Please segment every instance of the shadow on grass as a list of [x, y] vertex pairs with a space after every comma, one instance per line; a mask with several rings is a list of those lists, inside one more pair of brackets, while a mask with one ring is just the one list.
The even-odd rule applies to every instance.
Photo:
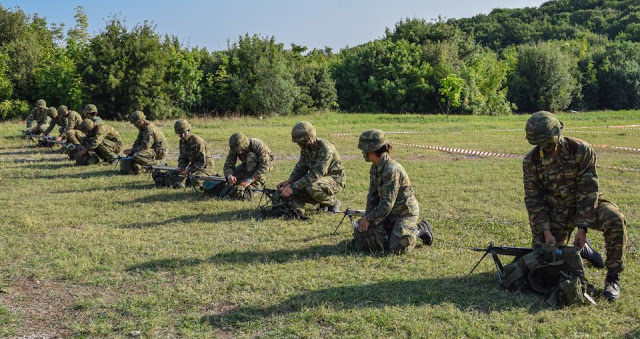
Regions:
[[[158, 227], [178, 223], [182, 223], [186, 224], [194, 222], [215, 222], [236, 221], [249, 220], [257, 216], [257, 211], [254, 209], [246, 209], [244, 210], [240, 210], [220, 212], [210, 214], [202, 213], [177, 217], [158, 222], [153, 222], [139, 223], [121, 226], [120, 228], [128, 229]], [[134, 200], [134, 202], [146, 203], [151, 202], [176, 200], [175, 196], [183, 195], [183, 193], [177, 193], [177, 192], [171, 195], [161, 195], [150, 197], [152, 199], [148, 200], [144, 198]], [[133, 202], [126, 202], [125, 205], [129, 205]], [[179, 200], [184, 200], [189, 198], [179, 198]]]
[[350, 241], [346, 240], [333, 245], [318, 245], [300, 249], [286, 249], [271, 251], [225, 252], [214, 255], [206, 259], [188, 258], [181, 259], [175, 258], [159, 259], [141, 263], [129, 267], [125, 270], [129, 272], [142, 271], [165, 271], [200, 265], [201, 264], [225, 264], [282, 263], [335, 256], [349, 256], [354, 254], [346, 247]]
[[69, 168], [74, 167], [74, 162], [73, 162], [67, 158], [54, 158], [52, 159], [39, 159], [36, 161], [24, 161], [27, 162], [64, 162], [66, 163], [52, 164], [29, 164], [22, 167], [28, 168], [35, 169], [54, 169]]
[[[27, 149], [19, 149], [19, 147], [8, 147], [4, 149], [10, 149], [13, 151], [0, 151], [0, 155], [8, 156], [9, 155], [18, 155], [33, 154], [37, 154], [42, 153], [39, 149], [35, 148]], [[20, 150], [15, 150], [18, 149]]]
[[202, 316], [201, 321], [216, 328], [237, 328], [249, 323], [272, 317], [302, 312], [313, 313], [313, 309], [319, 307], [333, 309], [337, 311], [352, 309], [363, 309], [393, 307], [452, 304], [462, 311], [489, 314], [495, 311], [505, 311], [517, 308], [527, 308], [529, 313], [535, 313], [549, 308], [542, 303], [542, 297], [532, 294], [512, 293], [498, 288], [493, 274], [485, 273], [471, 276], [465, 276], [408, 280], [386, 280], [363, 285], [339, 286], [298, 294], [278, 304], [264, 308], [252, 306], [240, 307], [218, 314]]
[[118, 202], [118, 204], [129, 206], [130, 205], [143, 203], [141, 204], [156, 202], [181, 201], [196, 200], [202, 198], [202, 193], [196, 194], [193, 193], [197, 193], [190, 189], [180, 189], [160, 188], [156, 188], [152, 183], [151, 188], [153, 191], [158, 193], [153, 195], [137, 198], [129, 201], [123, 202]]
[[[34, 179], [82, 179], [98, 177], [102, 177], [113, 176], [117, 175], [117, 172], [113, 170], [103, 170], [101, 171], [93, 171], [81, 173], [69, 174], [59, 174], [43, 175], [39, 175], [29, 176], [29, 178]], [[48, 169], [53, 169], [51, 168], [45, 167]], [[63, 167], [68, 167], [66, 166], [60, 166]]]
[[116, 186], [103, 187], [99, 188], [92, 187], [94, 188], [79, 189], [65, 190], [55, 191], [52, 193], [60, 194], [77, 193], [81, 193], [101, 191], [108, 191], [131, 190], [151, 190], [155, 188], [154, 183], [137, 183], [133, 184], [129, 184]]

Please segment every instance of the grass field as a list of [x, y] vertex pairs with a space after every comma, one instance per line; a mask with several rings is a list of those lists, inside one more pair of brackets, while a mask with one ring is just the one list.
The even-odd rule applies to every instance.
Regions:
[[[546, 307], [538, 294], [505, 292], [498, 287], [492, 262], [486, 259], [471, 277], [466, 275], [482, 254], [469, 249], [491, 243], [526, 247], [530, 242], [530, 231], [523, 199], [521, 160], [461, 155], [406, 146], [395, 146], [393, 155], [407, 170], [420, 203], [421, 215], [433, 222], [436, 239], [433, 247], [419, 247], [405, 256], [384, 256], [354, 253], [349, 249], [350, 227], [343, 225], [336, 235], [331, 234], [341, 217], [312, 212], [312, 221], [255, 220], [256, 203], [203, 200], [197, 192], [154, 188], [150, 176], [120, 176], [113, 166], [75, 167], [60, 154], [32, 146], [18, 137], [23, 122], [0, 123], [0, 337], [323, 337], [640, 337], [640, 272], [639, 268], [640, 172], [610, 168], [640, 169], [640, 152], [597, 147], [601, 191], [620, 206], [630, 223], [627, 268], [622, 277], [622, 299], [611, 304], [598, 297], [599, 306], [584, 306], [555, 310]], [[336, 144], [347, 170], [347, 188], [339, 195], [344, 207], [364, 208], [368, 182], [368, 167], [357, 148], [357, 133], [369, 128], [420, 133], [389, 135], [391, 142], [438, 146], [524, 155], [529, 148], [522, 130], [528, 116], [488, 117], [366, 114], [330, 114], [259, 119], [192, 119], [193, 132], [205, 138], [216, 158], [215, 168], [221, 173], [229, 135], [238, 130], [267, 142], [276, 156], [276, 166], [267, 181], [269, 188], [288, 177], [300, 151], [290, 138], [291, 127], [299, 120], [312, 121], [320, 136]], [[640, 129], [612, 129], [605, 126], [640, 124], [640, 111], [559, 114], [569, 134], [598, 145], [640, 148]], [[171, 121], [159, 122], [169, 141], [169, 164], [176, 165], [178, 141]], [[107, 122], [118, 129], [129, 146], [138, 132], [126, 122]], [[587, 266], [587, 277], [601, 291], [606, 271]], [[594, 230], [588, 234], [595, 248], [604, 253], [603, 236]], [[355, 133], [356, 136], [330, 136], [334, 133]]]

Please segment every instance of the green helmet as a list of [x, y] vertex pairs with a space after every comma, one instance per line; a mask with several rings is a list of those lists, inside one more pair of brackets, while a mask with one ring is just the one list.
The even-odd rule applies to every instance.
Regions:
[[545, 111], [538, 111], [540, 112], [533, 113], [526, 123], [526, 137], [529, 143], [533, 145], [540, 145], [553, 136], [560, 135], [563, 127], [563, 125], [552, 113]]
[[240, 133], [235, 133], [230, 137], [229, 142], [229, 146], [232, 151], [236, 152], [236, 153], [249, 147], [249, 140], [244, 134]]
[[368, 153], [373, 152], [379, 149], [389, 142], [388, 141], [383, 131], [378, 129], [370, 129], [361, 133], [358, 144], [358, 148], [364, 152]]
[[47, 107], [46, 101], [42, 99], [40, 99], [36, 101], [36, 107], [46, 109]]
[[132, 122], [130, 123], [135, 124], [146, 119], [146, 118], [143, 112], [138, 110], [139, 111], [134, 111], [129, 117], [129, 122]]
[[60, 105], [57, 110], [59, 114], [64, 116], [65, 115], [69, 112], [68, 107], [65, 105]]
[[85, 132], [83, 133], [88, 133], [92, 131], [94, 129], [95, 125], [92, 119], [84, 119], [81, 123], [79, 127], [81, 131]]
[[96, 113], [97, 115], [98, 111], [96, 105], [92, 104], [87, 104], [89, 105], [86, 105], [83, 111], [84, 114]]
[[49, 107], [48, 109], [47, 107], [46, 113], [48, 117], [53, 118], [57, 116], [57, 111], [55, 107]]
[[316, 138], [316, 130], [310, 122], [303, 121], [299, 121], [293, 128], [291, 133], [292, 135], [292, 141], [295, 143], [307, 143]]
[[183, 119], [179, 119], [181, 120], [177, 120], [174, 125], [174, 130], [176, 134], [181, 134], [185, 132], [190, 130], [191, 128], [190, 124], [185, 120]]

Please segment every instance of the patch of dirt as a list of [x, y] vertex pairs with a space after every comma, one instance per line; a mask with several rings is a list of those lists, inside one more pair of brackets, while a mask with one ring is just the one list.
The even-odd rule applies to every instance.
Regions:
[[12, 286], [4, 289], [6, 293], [0, 294], [0, 303], [12, 313], [17, 315], [18, 321], [13, 325], [20, 337], [31, 338], [59, 338], [68, 337], [74, 333], [69, 326], [80, 312], [72, 307], [77, 300], [98, 294], [98, 290], [76, 285], [67, 285], [58, 282], [33, 279], [12, 280]]

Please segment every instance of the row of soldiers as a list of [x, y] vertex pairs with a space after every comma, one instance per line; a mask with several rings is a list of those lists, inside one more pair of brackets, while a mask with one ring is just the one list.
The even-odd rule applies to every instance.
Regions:
[[[625, 217], [614, 203], [604, 199], [598, 187], [595, 152], [586, 141], [562, 135], [563, 125], [552, 113], [542, 111], [532, 114], [526, 124], [526, 139], [535, 147], [525, 156], [523, 164], [525, 196], [525, 204], [529, 214], [533, 247], [567, 245], [573, 232], [577, 228], [573, 243], [582, 250], [583, 257], [595, 265], [608, 268], [603, 295], [612, 301], [620, 297], [620, 274], [623, 270], [627, 238], [627, 227]], [[408, 175], [402, 166], [391, 158], [392, 147], [382, 130], [372, 129], [363, 132], [359, 138], [358, 147], [362, 152], [365, 161], [372, 163], [369, 174], [370, 180], [365, 213], [354, 225], [353, 244], [356, 249], [406, 253], [414, 248], [419, 237], [427, 246], [433, 243], [433, 235], [430, 224], [425, 220], [418, 222], [419, 206]], [[291, 130], [292, 141], [300, 147], [300, 157], [288, 179], [277, 184], [277, 196], [273, 206], [288, 210], [285, 215], [304, 218], [306, 204], [317, 205], [319, 209], [334, 212], [340, 211], [340, 201], [335, 196], [346, 187], [345, 170], [338, 152], [333, 144], [317, 136], [314, 126], [310, 122], [300, 121]], [[250, 188], [264, 185], [266, 176], [273, 169], [273, 155], [265, 143], [256, 138], [247, 138], [243, 133], [234, 133], [229, 140], [229, 151], [224, 166], [225, 190], [228, 198], [247, 199]], [[133, 174], [166, 156], [166, 141], [161, 130], [148, 120], [141, 111], [134, 111], [128, 120], [140, 130], [132, 149], [123, 151], [133, 159]], [[191, 126], [186, 120], [177, 120], [174, 125], [174, 132], [180, 136], [180, 155], [178, 161], [178, 172], [183, 178], [190, 174], [212, 174], [213, 160], [203, 139], [191, 133]], [[102, 159], [109, 162], [116, 158], [122, 147], [122, 140], [114, 129], [87, 117], [80, 125], [81, 132], [85, 134], [85, 151], [95, 150]], [[598, 230], [604, 233], [606, 252], [606, 262], [587, 244], [587, 230]], [[85, 112], [94, 111], [90, 104]]]

